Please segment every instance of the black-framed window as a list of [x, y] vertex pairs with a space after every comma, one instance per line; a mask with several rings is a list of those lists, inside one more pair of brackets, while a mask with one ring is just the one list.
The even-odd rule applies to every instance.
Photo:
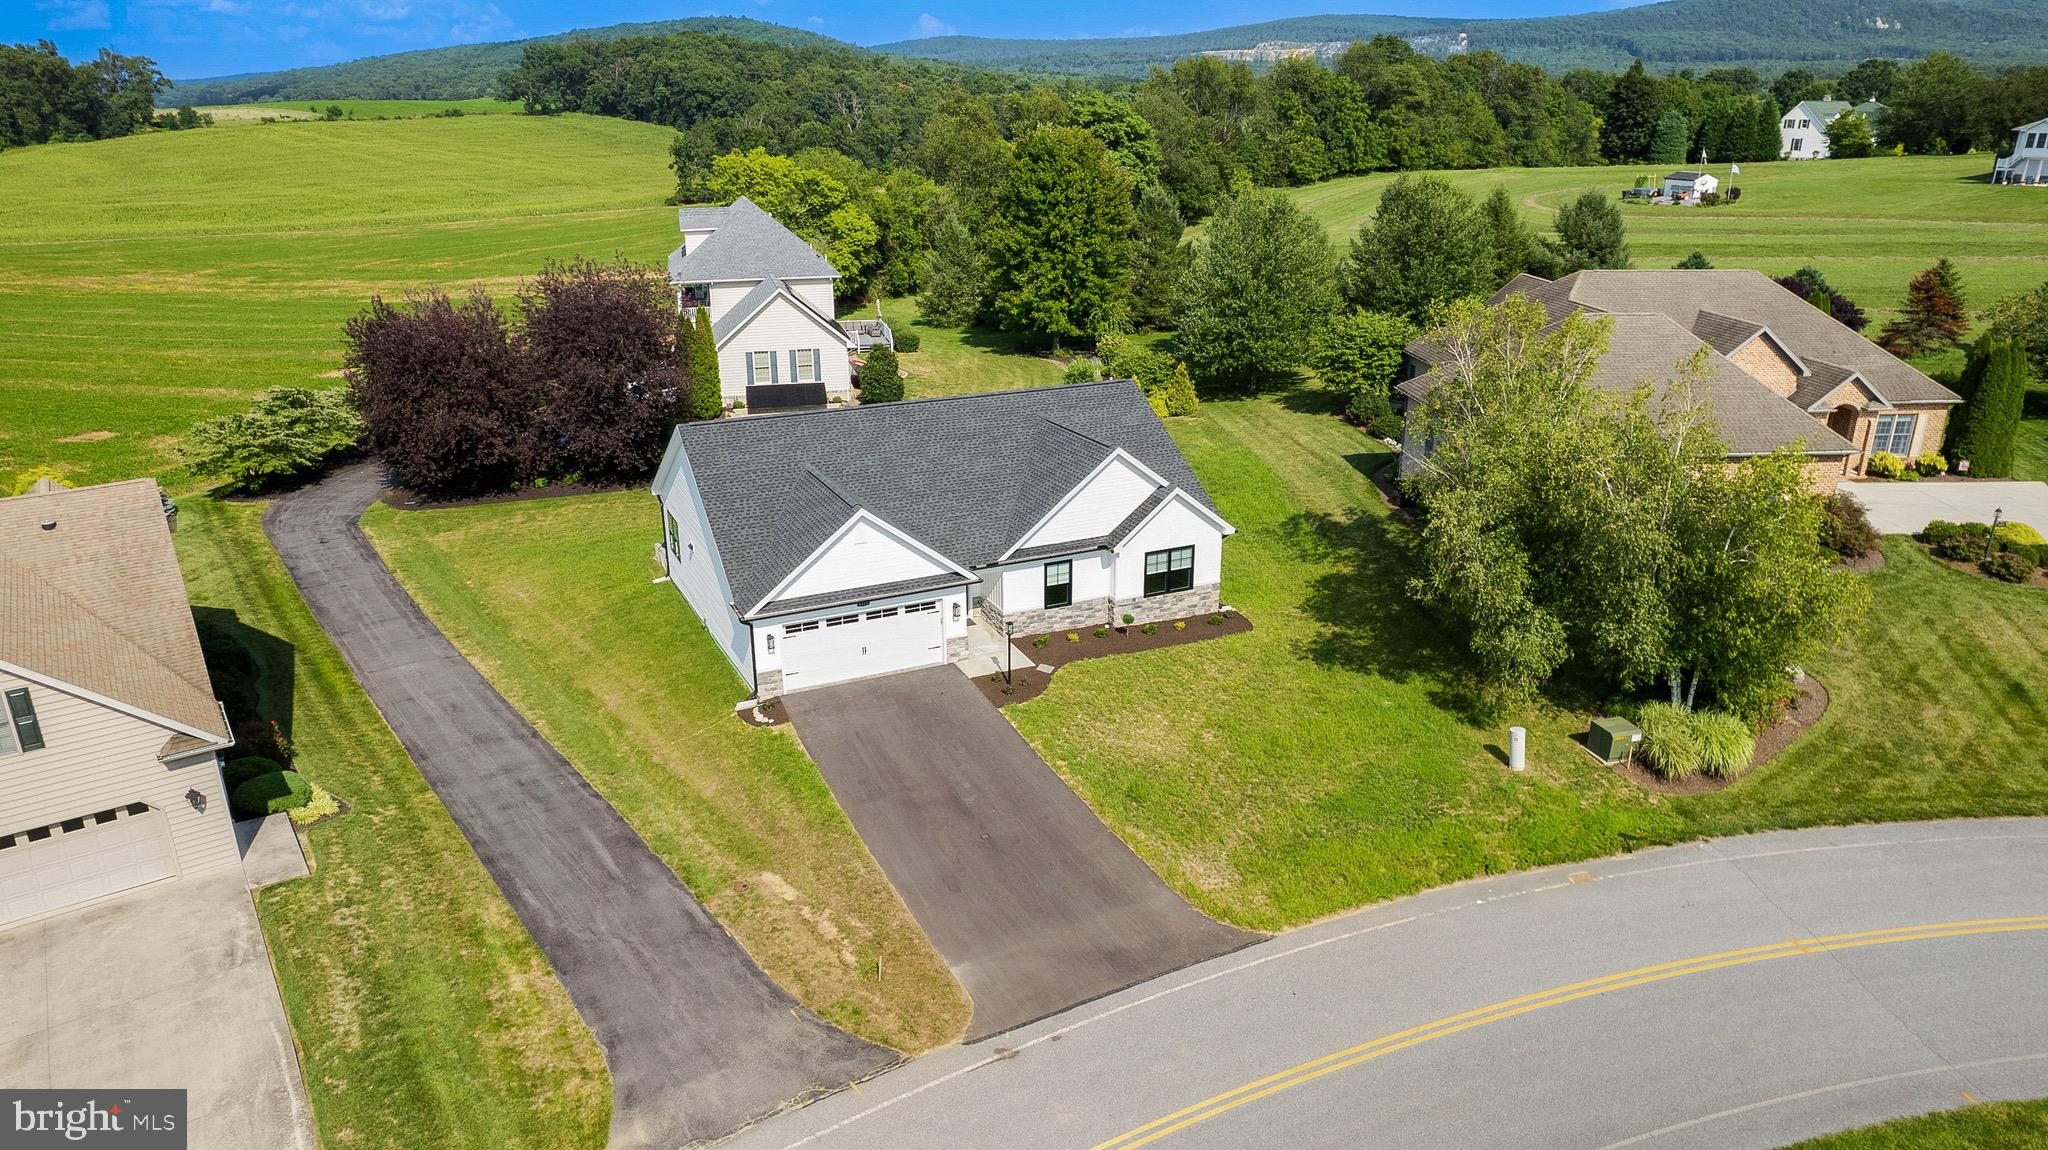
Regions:
[[45, 745], [29, 691], [23, 687], [5, 692], [6, 715], [9, 737], [0, 740], [0, 754], [17, 749], [24, 752], [40, 749]]
[[1069, 606], [1072, 602], [1072, 580], [1071, 561], [1062, 560], [1044, 564], [1044, 607], [1049, 608]]
[[1189, 546], [1149, 552], [1145, 557], [1144, 595], [1148, 597], [1190, 589], [1193, 585], [1194, 547]]

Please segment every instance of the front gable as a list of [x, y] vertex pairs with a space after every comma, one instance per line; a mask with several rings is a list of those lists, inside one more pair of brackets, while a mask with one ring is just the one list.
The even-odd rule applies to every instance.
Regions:
[[1889, 410], [1892, 406], [1859, 374], [1852, 374], [1807, 409], [1812, 413], [1826, 413], [1845, 404], [1872, 410]]
[[748, 613], [753, 615], [771, 603], [871, 587], [951, 576], [970, 581], [973, 577], [935, 550], [862, 508], [853, 515]]
[[1120, 448], [1115, 450], [1052, 509], [1046, 516], [1011, 547], [1005, 556], [1027, 549], [1105, 537], [1118, 526], [1153, 492], [1166, 485], [1163, 479]]
[[823, 315], [809, 302], [784, 287], [771, 294], [748, 315], [739, 318], [737, 323], [715, 341], [717, 347], [724, 348], [740, 340], [749, 332], [774, 332], [775, 349], [797, 345], [784, 338], [792, 331], [815, 331], [822, 334], [824, 340], [818, 346], [844, 350], [848, 337], [836, 322]]

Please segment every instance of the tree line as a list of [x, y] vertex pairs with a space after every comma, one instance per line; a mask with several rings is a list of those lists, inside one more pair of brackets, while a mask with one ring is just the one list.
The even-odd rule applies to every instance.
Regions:
[[150, 127], [177, 129], [203, 126], [211, 120], [188, 107], [159, 114], [154, 101], [171, 86], [150, 58], [101, 49], [94, 58], [74, 65], [49, 40], [33, 44], [0, 45], [0, 149], [43, 143], [96, 140], [125, 136]]

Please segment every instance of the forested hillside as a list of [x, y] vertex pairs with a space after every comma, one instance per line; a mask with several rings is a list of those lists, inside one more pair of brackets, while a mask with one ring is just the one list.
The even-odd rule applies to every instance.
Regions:
[[618, 24], [530, 39], [438, 48], [364, 58], [334, 65], [180, 81], [160, 101], [170, 105], [209, 105], [281, 100], [332, 99], [463, 99], [495, 95], [498, 76], [518, 63], [528, 44], [665, 35], [688, 31], [705, 32], [776, 44], [845, 47], [840, 42], [815, 33], [741, 17], [698, 17], [655, 22]]

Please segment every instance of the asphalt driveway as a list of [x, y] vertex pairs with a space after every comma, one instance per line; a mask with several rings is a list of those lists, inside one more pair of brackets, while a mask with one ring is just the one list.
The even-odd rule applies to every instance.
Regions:
[[1995, 509], [2002, 512], [2003, 520], [2023, 522], [2048, 532], [2048, 484], [2033, 481], [1844, 481], [1839, 487], [1862, 503], [1873, 526], [1882, 534], [1918, 534], [1931, 520], [1990, 523]]
[[610, 1147], [675, 1146], [710, 1139], [819, 1090], [840, 1087], [895, 1062], [893, 1053], [847, 1035], [810, 1014], [767, 977], [614, 810], [460, 655], [395, 581], [358, 527], [359, 517], [385, 488], [381, 470], [372, 464], [356, 464], [277, 502], [263, 523], [313, 612], [553, 966], [580, 1014], [604, 1048], [615, 1094]]
[[151, 885], [88, 907], [0, 931], [0, 1086], [25, 1089], [185, 1089], [191, 1145], [226, 1150], [309, 1150], [316, 1145], [297, 1056], [241, 866], [231, 866], [205, 874]]
[[798, 734], [872, 853], [974, 1001], [969, 1042], [1248, 944], [1258, 937], [1218, 924], [1191, 908], [1110, 832], [955, 668], [943, 666], [791, 694], [784, 701]]

